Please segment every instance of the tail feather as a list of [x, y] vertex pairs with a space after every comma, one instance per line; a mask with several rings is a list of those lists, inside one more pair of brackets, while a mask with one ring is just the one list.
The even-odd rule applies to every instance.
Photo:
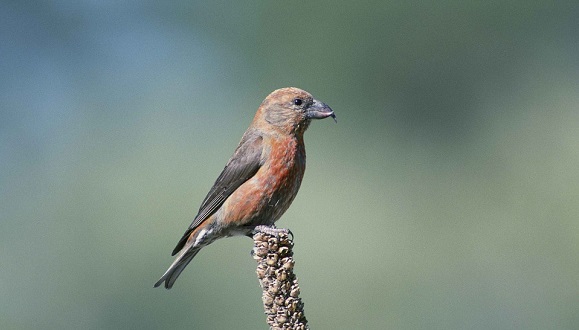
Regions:
[[193, 247], [188, 249], [184, 248], [160, 279], [155, 283], [154, 287], [159, 287], [165, 281], [165, 288], [170, 290], [176, 280], [184, 269], [200, 250], [200, 247]]

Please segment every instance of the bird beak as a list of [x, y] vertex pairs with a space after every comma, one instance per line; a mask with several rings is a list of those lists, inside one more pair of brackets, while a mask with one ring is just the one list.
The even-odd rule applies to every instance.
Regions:
[[336, 117], [333, 110], [327, 105], [324, 103], [317, 100], [314, 100], [313, 104], [309, 107], [306, 113], [306, 117], [309, 119], [325, 119], [323, 118], [332, 117], [337, 123]]

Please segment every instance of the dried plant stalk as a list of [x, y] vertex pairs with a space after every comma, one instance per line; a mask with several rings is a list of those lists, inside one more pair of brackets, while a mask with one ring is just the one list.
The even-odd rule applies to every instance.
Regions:
[[297, 279], [293, 272], [294, 262], [292, 249], [293, 245], [289, 230], [260, 226], [253, 232], [254, 246], [252, 253], [258, 264], [256, 272], [263, 292], [262, 297], [265, 312], [270, 329], [276, 330], [280, 329], [299, 330], [309, 329], [303, 310], [303, 303], [299, 297], [300, 290]]

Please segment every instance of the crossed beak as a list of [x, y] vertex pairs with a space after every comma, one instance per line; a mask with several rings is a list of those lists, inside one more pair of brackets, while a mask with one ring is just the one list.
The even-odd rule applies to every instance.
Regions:
[[306, 113], [306, 117], [309, 119], [323, 119], [328, 117], [332, 117], [337, 123], [336, 117], [333, 110], [327, 105], [324, 103], [317, 100], [314, 100], [313, 104], [309, 107]]

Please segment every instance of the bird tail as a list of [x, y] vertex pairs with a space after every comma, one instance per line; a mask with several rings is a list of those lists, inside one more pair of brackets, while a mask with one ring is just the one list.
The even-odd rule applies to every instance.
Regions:
[[165, 288], [170, 290], [174, 283], [181, 273], [189, 263], [195, 256], [199, 251], [202, 247], [190, 247], [189, 249], [185, 248], [179, 253], [174, 261], [160, 279], [155, 283], [154, 287], [159, 287], [165, 281]]

